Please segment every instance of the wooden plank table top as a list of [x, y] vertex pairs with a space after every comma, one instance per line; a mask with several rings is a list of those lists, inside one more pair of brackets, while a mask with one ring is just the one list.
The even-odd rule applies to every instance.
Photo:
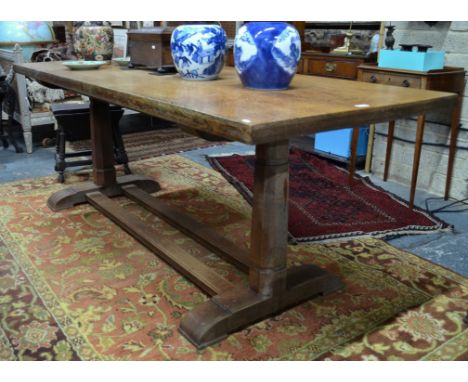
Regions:
[[59, 62], [45, 62], [15, 65], [15, 71], [33, 78], [41, 82], [77, 92], [85, 95], [176, 122], [202, 132], [241, 142], [253, 144], [275, 141], [295, 136], [347, 126], [357, 126], [361, 124], [379, 122], [406, 117], [437, 108], [449, 107], [456, 99], [455, 94], [387, 86], [313, 76], [296, 75], [289, 89], [280, 91], [258, 91], [243, 87], [234, 69], [228, 66], [222, 71], [219, 79], [212, 81], [183, 81], [178, 75], [156, 76], [147, 71], [123, 69], [113, 64], [103, 66], [97, 70], [72, 71]]
[[[218, 81], [183, 81], [178, 75], [156, 76], [141, 70], [125, 70], [113, 65], [106, 65], [97, 70], [71, 71], [59, 62], [14, 65], [16, 71], [47, 84], [81, 93], [90, 97], [91, 136], [93, 157], [93, 182], [85, 182], [57, 192], [48, 199], [48, 206], [56, 211], [87, 201], [212, 297], [189, 312], [182, 319], [178, 330], [199, 349], [220, 341], [233, 332], [315, 296], [332, 293], [344, 287], [343, 283], [334, 275], [313, 265], [287, 267], [288, 225], [289, 138], [297, 135], [411, 116], [432, 109], [452, 106], [456, 100], [455, 94], [394, 87], [320, 77], [296, 75], [289, 90], [280, 91], [259, 91], [243, 88], [233, 68], [224, 68]], [[161, 186], [153, 179], [136, 175], [128, 175], [117, 178], [114, 167], [110, 103], [129, 108], [185, 125], [198, 132], [256, 145], [256, 152], [250, 249], [240, 248], [207, 226], [167, 205], [151, 194], [159, 190]], [[235, 285], [223, 279], [199, 259], [173, 245], [162, 245], [154, 230], [108, 197], [124, 195], [171, 224], [241, 270], [248, 273], [249, 286]]]

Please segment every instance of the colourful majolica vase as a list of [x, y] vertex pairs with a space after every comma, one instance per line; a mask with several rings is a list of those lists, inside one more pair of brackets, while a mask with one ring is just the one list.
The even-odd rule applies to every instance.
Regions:
[[226, 40], [227, 40], [225, 32], [221, 26], [213, 24], [192, 24], [178, 26], [173, 32], [171, 38], [171, 51], [174, 64], [181, 77], [188, 80], [212, 80], [217, 78], [224, 65], [225, 60]]
[[269, 90], [276, 90], [287, 89], [292, 79], [296, 72], [301, 53], [301, 45], [300, 36], [296, 29], [288, 23], [282, 22], [249, 22], [239, 29], [234, 42], [234, 61], [237, 72], [244, 86], [249, 88]]
[[77, 25], [79, 27], [75, 30], [73, 47], [79, 59], [95, 61], [109, 60], [112, 58], [113, 48], [113, 30], [109, 23], [95, 22], [85, 22]]

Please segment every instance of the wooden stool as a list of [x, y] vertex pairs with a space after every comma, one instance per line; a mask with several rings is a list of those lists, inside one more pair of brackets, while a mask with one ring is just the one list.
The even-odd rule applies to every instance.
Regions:
[[[90, 125], [90, 113], [89, 104], [52, 104], [51, 109], [57, 122], [56, 139], [55, 171], [59, 172], [58, 179], [60, 183], [64, 183], [64, 170], [69, 167], [89, 165], [93, 163], [91, 158], [82, 160], [66, 161], [66, 158], [88, 156], [92, 156], [92, 150], [83, 150], [78, 152], [66, 153], [66, 141], [72, 139], [89, 139]], [[110, 106], [110, 114], [114, 145], [114, 153], [115, 163], [123, 165], [125, 174], [131, 173], [128, 163], [128, 157], [125, 150], [119, 126], [119, 122], [123, 114], [123, 109], [118, 106]]]

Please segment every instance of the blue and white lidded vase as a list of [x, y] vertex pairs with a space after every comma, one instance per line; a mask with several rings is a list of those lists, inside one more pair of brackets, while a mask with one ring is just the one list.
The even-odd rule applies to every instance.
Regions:
[[191, 24], [178, 26], [173, 32], [171, 38], [171, 51], [174, 64], [181, 77], [188, 80], [212, 80], [217, 78], [224, 65], [225, 60], [226, 40], [226, 34], [221, 26], [214, 24]]
[[278, 90], [287, 89], [297, 69], [301, 54], [301, 42], [299, 33], [293, 26], [285, 22], [250, 22], [240, 27], [235, 38], [234, 47], [234, 61], [236, 70], [244, 86], [250, 88], [268, 90]]

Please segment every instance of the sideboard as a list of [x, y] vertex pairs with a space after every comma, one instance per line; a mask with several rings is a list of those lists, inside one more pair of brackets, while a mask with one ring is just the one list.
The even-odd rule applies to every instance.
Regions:
[[340, 55], [316, 52], [312, 51], [306, 51], [301, 54], [301, 59], [298, 66], [298, 74], [306, 74], [353, 80], [357, 80], [358, 71], [357, 69], [359, 65], [369, 62], [372, 62], [372, 56], [370, 57], [362, 55]]
[[[451, 113], [447, 116], [447, 120], [437, 121], [450, 125], [450, 139], [447, 171], [444, 198], [448, 199], [450, 191], [450, 186], [456, 149], [456, 144], [459, 130], [461, 109], [465, 82], [465, 69], [460, 67], [445, 67], [439, 70], [423, 71], [418, 71], [384, 68], [375, 65], [363, 64], [358, 67], [358, 80], [364, 82], [419, 89], [432, 90], [457, 93], [457, 102], [455, 108], [447, 111]], [[410, 195], [410, 206], [413, 205], [419, 165], [421, 148], [423, 142], [424, 126], [428, 116], [419, 117], [417, 126]], [[385, 182], [388, 178], [394, 134], [395, 121], [390, 120], [388, 128], [387, 143], [383, 178]], [[355, 129], [355, 134], [359, 134], [358, 129]]]

